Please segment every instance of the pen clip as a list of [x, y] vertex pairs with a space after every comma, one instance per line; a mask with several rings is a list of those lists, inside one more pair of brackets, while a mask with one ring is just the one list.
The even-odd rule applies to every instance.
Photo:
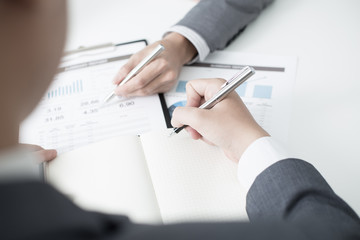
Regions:
[[223, 88], [232, 82], [236, 79], [237, 79], [240, 74], [243, 74], [241, 70], [240, 72], [239, 72], [232, 77], [224, 83], [221, 87], [221, 90]]
[[225, 87], [225, 86], [229, 84], [229, 82], [227, 81], [219, 88], [221, 89]]
[[232, 82], [235, 78], [236, 76], [237, 78], [237, 75], [231, 78], [232, 79], [226, 80], [226, 81], [221, 87], [220, 89], [224, 88], [226, 86]]

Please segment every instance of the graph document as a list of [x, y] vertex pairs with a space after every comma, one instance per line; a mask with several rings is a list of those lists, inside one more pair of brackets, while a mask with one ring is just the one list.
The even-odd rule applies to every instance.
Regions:
[[132, 54], [145, 47], [144, 41], [130, 44], [109, 47], [70, 55], [66, 57], [58, 69], [58, 73], [37, 107], [33, 112], [23, 123], [20, 130], [20, 142], [36, 144], [46, 148], [54, 148], [60, 152], [66, 152], [87, 144], [122, 135], [134, 135], [158, 129], [166, 129], [166, 124], [159, 96], [157, 95], [145, 97], [123, 99], [117, 98], [104, 105], [102, 103], [106, 96], [114, 90], [115, 86], [112, 81], [117, 72]]
[[[291, 112], [292, 96], [293, 88], [295, 83], [296, 67], [297, 61], [296, 57], [271, 56], [252, 54], [247, 54], [224, 51], [220, 51], [211, 54], [202, 62], [186, 66], [181, 71], [178, 82], [171, 91], [165, 94], [166, 103], [171, 116], [176, 107], [186, 105], [186, 85], [189, 80], [204, 78], [223, 78], [227, 80], [246, 65], [252, 66], [257, 73], [235, 90], [242, 99], [257, 122], [276, 139], [285, 143], [288, 139], [288, 135]], [[224, 116], [224, 124], [226, 124], [226, 116]]]

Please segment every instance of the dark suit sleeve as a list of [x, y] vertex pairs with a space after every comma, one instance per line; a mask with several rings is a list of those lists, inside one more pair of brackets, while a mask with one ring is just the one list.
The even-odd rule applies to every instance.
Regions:
[[[290, 224], [298, 226], [298, 230], [317, 239], [353, 239], [360, 239], [360, 223], [359, 218], [355, 212], [338, 196], [334, 192], [321, 175], [312, 165], [304, 161], [297, 159], [285, 159], [271, 166], [265, 170], [258, 176], [248, 192], [247, 199], [247, 210], [250, 221], [254, 223], [268, 221], [284, 221]], [[354, 188], [354, 192], [358, 191]]]
[[130, 239], [136, 240], [145, 239], [154, 239], [158, 240], [167, 239], [175, 240], [180, 239], [189, 239], [198, 240], [203, 238], [207, 240], [224, 239], [237, 239], [241, 236], [245, 239], [265, 239], [268, 237], [279, 239], [290, 239], [292, 232], [291, 227], [280, 232], [281, 226], [277, 226], [279, 231], [270, 232], [275, 228], [264, 225], [263, 231], [257, 231], [259, 226], [254, 226], [247, 223], [189, 223], [169, 225], [144, 225], [132, 223], [127, 217], [123, 216], [109, 215], [86, 211], [76, 207], [73, 203], [50, 186], [39, 182], [19, 182], [8, 184], [0, 183], [0, 240], [7, 240], [89, 240]]
[[177, 25], [185, 26], [193, 30], [203, 37], [212, 52], [216, 50], [225, 48], [249, 23], [255, 19], [266, 6], [270, 4], [273, 0], [201, 0], [197, 5], [186, 14], [184, 18], [177, 23]]
[[252, 223], [231, 222], [227, 223], [188, 223], [169, 225], [148, 225], [134, 224], [125, 216], [106, 215], [82, 210], [50, 186], [37, 182], [29, 182], [5, 184], [0, 184], [0, 239], [4, 240], [11, 239], [41, 240], [49, 239], [53, 240], [62, 239], [72, 240], [77, 239], [138, 239], [173, 239], [204, 239], [208, 240], [223, 239], [289, 239], [293, 240], [308, 239], [325, 239], [329, 240], [342, 239], [360, 239], [360, 226], [359, 219], [352, 209], [334, 193], [319, 173], [309, 164], [303, 161], [294, 159], [289, 159], [278, 162], [261, 173], [256, 179], [247, 196], [247, 210]]

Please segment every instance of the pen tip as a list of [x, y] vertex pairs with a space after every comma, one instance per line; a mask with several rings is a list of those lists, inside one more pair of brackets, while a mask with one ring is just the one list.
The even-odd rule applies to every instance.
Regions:
[[104, 107], [106, 102], [102, 102], [101, 104], [100, 102], [99, 109], [100, 109]]
[[173, 136], [175, 132], [174, 130], [167, 136], [169, 137]]

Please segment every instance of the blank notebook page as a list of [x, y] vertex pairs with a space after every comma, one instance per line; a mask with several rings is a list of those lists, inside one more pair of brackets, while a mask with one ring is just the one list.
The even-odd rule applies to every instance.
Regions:
[[245, 196], [243, 188], [237, 180], [237, 164], [229, 160], [219, 148], [207, 144], [200, 140], [192, 140], [184, 130], [175, 136], [169, 137], [169, 130], [160, 133], [156, 132], [147, 133], [141, 136], [143, 147], [161, 214], [164, 223], [170, 223], [184, 221], [199, 221], [248, 220], [245, 208]]
[[77, 149], [71, 152], [60, 154], [54, 161], [50, 162], [48, 170], [49, 182], [61, 191], [72, 198], [78, 205], [86, 209], [103, 212], [111, 214], [124, 214], [129, 216], [133, 220], [137, 222], [157, 223], [161, 222], [160, 214], [143, 153], [139, 137], [135, 136], [122, 136], [116, 138], [93, 144]]

